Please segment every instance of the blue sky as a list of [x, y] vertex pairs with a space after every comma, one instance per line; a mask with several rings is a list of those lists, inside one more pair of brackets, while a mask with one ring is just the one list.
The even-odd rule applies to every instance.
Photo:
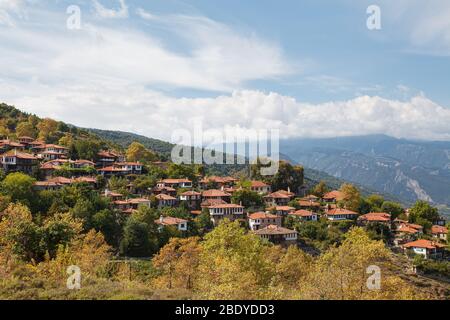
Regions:
[[[188, 127], [199, 117], [208, 129], [236, 125], [242, 128], [280, 128], [282, 137], [313, 137], [386, 133], [397, 137], [440, 140], [450, 140], [450, 89], [450, 2], [443, 0], [422, 1], [418, 0], [336, 1], [315, 0], [249, 1], [101, 0], [42, 1], [30, 0], [0, 0], [0, 99], [41, 116], [51, 116], [77, 125], [130, 131], [168, 140], [174, 128]], [[381, 30], [368, 30], [366, 9], [373, 3], [381, 8]], [[81, 8], [81, 29], [68, 31], [66, 7], [74, 4]]]

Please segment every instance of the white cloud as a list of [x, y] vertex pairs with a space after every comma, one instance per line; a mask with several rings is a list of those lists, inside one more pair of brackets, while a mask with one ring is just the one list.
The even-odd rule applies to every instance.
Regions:
[[129, 13], [127, 4], [126, 4], [125, 0], [118, 0], [119, 2], [120, 8], [116, 10], [114, 9], [107, 8], [100, 3], [99, 0], [92, 0], [93, 2], [94, 8], [95, 8], [98, 15], [103, 18], [127, 18], [129, 17]]
[[398, 0], [394, 1], [388, 0], [379, 0], [380, 2], [382, 17], [387, 24], [383, 29], [385, 33], [388, 32], [391, 36], [396, 35], [402, 39], [406, 39], [410, 46], [409, 50], [421, 53], [440, 55], [450, 55], [450, 1], [446, 0], [432, 0], [428, 1], [416, 0]]
[[23, 8], [27, 0], [0, 0], [0, 26], [5, 25], [9, 27], [12, 27], [16, 26], [16, 18], [22, 19], [25, 15]]
[[94, 88], [87, 86], [66, 86], [46, 87], [29, 83], [26, 87], [1, 84], [0, 95], [11, 103], [42, 116], [49, 116], [81, 126], [134, 132], [152, 137], [170, 140], [173, 130], [181, 128], [191, 130], [196, 120], [201, 118], [204, 130], [215, 129], [224, 130], [228, 127], [236, 127], [246, 129], [280, 129], [280, 137], [328, 137], [373, 134], [385, 134], [401, 138], [436, 140], [450, 140], [450, 110], [433, 102], [424, 96], [416, 96], [407, 101], [390, 100], [375, 96], [362, 96], [351, 100], [316, 104], [302, 103], [290, 97], [277, 94], [246, 90], [234, 92], [230, 95], [224, 95], [213, 98], [175, 98], [137, 86], [123, 86], [118, 82], [107, 88]]

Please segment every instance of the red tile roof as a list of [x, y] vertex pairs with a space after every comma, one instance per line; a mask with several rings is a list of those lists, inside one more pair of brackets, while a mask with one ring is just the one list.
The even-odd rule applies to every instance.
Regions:
[[445, 226], [433, 225], [431, 229], [432, 234], [448, 234], [448, 228], [444, 227]]
[[202, 196], [205, 197], [230, 197], [231, 195], [221, 190], [209, 189], [211, 190], [207, 190], [203, 191]]
[[289, 213], [289, 215], [292, 215], [302, 217], [310, 217], [316, 215], [316, 214], [310, 211], [304, 210], [297, 210], [297, 211]]
[[432, 241], [424, 239], [420, 239], [412, 242], [407, 243], [402, 246], [405, 248], [410, 248], [415, 247], [419, 248], [434, 249], [442, 248], [446, 247], [445, 245]]
[[254, 232], [255, 234], [260, 235], [284, 235], [297, 233], [297, 231], [288, 229], [286, 228], [275, 225], [270, 225], [266, 227], [258, 230]]
[[332, 215], [330, 216], [337, 215], [358, 215], [358, 213], [347, 209], [341, 208], [336, 208], [331, 210], [330, 210], [325, 213], [328, 215]]
[[268, 213], [262, 212], [256, 212], [249, 215], [249, 219], [255, 220], [256, 219], [274, 219], [279, 218], [277, 217], [279, 216]]
[[154, 221], [156, 222], [154, 223], [161, 225], [177, 225], [182, 223], [186, 223], [188, 222], [187, 220], [174, 217], [163, 217]]
[[337, 201], [343, 200], [344, 198], [344, 194], [340, 191], [335, 190], [330, 192], [329, 192], [324, 195], [323, 198], [323, 199], [327, 200], [331, 200], [335, 199]]

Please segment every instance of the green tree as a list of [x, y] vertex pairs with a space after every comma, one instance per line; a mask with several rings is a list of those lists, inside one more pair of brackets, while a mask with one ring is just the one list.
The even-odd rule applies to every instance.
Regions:
[[327, 185], [325, 181], [320, 181], [312, 190], [312, 194], [313, 194], [318, 197], [321, 198], [328, 192], [330, 191], [330, 190]]
[[1, 191], [3, 195], [10, 196], [12, 201], [17, 201], [25, 204], [29, 206], [33, 205], [35, 201], [35, 192], [33, 188], [35, 180], [31, 177], [25, 174], [18, 172], [14, 173], [10, 173], [1, 183]]
[[34, 138], [38, 135], [37, 134], [36, 130], [34, 127], [31, 123], [27, 121], [28, 122], [21, 122], [17, 125], [16, 130], [16, 135], [19, 137], [26, 136]]
[[420, 200], [419, 199], [409, 211], [409, 222], [413, 223], [417, 223], [423, 225], [427, 222], [432, 223], [439, 218], [439, 213], [437, 208], [431, 206], [428, 202]]
[[348, 183], [344, 183], [341, 187], [340, 190], [343, 194], [343, 200], [338, 204], [343, 207], [344, 207], [349, 210], [357, 211], [360, 205], [361, 196], [360, 193], [359, 189], [357, 188], [353, 185]]
[[237, 204], [241, 204], [243, 206], [247, 208], [259, 208], [264, 206], [264, 204], [262, 196], [256, 192], [246, 189], [240, 189], [233, 193], [232, 198], [231, 198], [233, 203]]

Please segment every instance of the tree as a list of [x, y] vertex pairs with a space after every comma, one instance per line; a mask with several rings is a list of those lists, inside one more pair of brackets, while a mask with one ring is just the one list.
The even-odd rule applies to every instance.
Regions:
[[381, 210], [381, 208], [384, 202], [384, 198], [382, 196], [375, 194], [373, 194], [366, 198], [366, 200], [369, 204], [371, 209], [371, 212], [380, 212]]
[[326, 182], [324, 181], [320, 181], [312, 190], [312, 194], [313, 194], [318, 197], [321, 198], [328, 192], [330, 191], [330, 190], [326, 184]]
[[172, 238], [160, 251], [153, 260], [153, 265], [163, 273], [156, 279], [156, 283], [170, 289], [178, 287], [179, 288], [192, 289], [194, 278], [198, 275], [197, 271], [201, 249], [198, 236], [185, 239]]
[[123, 215], [119, 212], [113, 211], [109, 209], [104, 209], [94, 214], [92, 218], [92, 225], [94, 229], [102, 233], [107, 243], [115, 248], [119, 248], [120, 241], [122, 234], [122, 226], [124, 223], [123, 219]]
[[26, 136], [34, 138], [38, 135], [37, 134], [36, 130], [34, 127], [31, 123], [27, 121], [28, 122], [21, 122], [17, 125], [16, 130], [16, 135], [19, 137]]
[[148, 223], [141, 222], [131, 216], [126, 222], [124, 227], [123, 236], [120, 245], [120, 254], [133, 257], [146, 257], [150, 256], [154, 253], [155, 249], [155, 245], [151, 242], [148, 231]]
[[[345, 299], [412, 299], [418, 297], [409, 285], [397, 276], [393, 276], [395, 267], [391, 261], [391, 252], [387, 249], [382, 241], [372, 241], [362, 228], [353, 228], [348, 233], [341, 246], [337, 247], [333, 247], [323, 254], [319, 258], [305, 280], [301, 283], [298, 298], [303, 299], [334, 299], [338, 300]], [[367, 287], [367, 279], [370, 275], [367, 272], [369, 266], [374, 266], [379, 267], [382, 273], [382, 281], [380, 290], [372, 290]]]
[[44, 118], [37, 126], [37, 127], [39, 131], [39, 139], [41, 139], [45, 141], [49, 141], [53, 139], [57, 131], [58, 126], [58, 122], [54, 120], [49, 118]]
[[391, 214], [392, 219], [394, 219], [396, 218], [405, 212], [405, 211], [401, 204], [394, 202], [390, 201], [386, 201], [382, 204], [381, 211], [384, 212]]
[[157, 155], [153, 152], [149, 150], [143, 145], [142, 144], [137, 142], [132, 142], [134, 143], [131, 143], [126, 152], [126, 156], [128, 161], [135, 161], [133, 162], [139, 161], [145, 163], [149, 163], [158, 159]]
[[35, 193], [33, 187], [35, 180], [29, 176], [19, 172], [14, 173], [10, 173], [1, 183], [1, 193], [10, 197], [12, 201], [16, 202], [20, 202], [25, 204], [29, 206], [35, 202]]
[[42, 230], [42, 238], [41, 242], [44, 246], [44, 250], [49, 253], [50, 257], [54, 257], [59, 246], [65, 246], [69, 244], [73, 239], [81, 233], [82, 227], [82, 221], [79, 219], [74, 219], [70, 214], [66, 213], [67, 214], [57, 214], [53, 216], [48, 218], [44, 223]]
[[232, 223], [225, 219], [211, 232], [206, 235], [202, 247], [198, 271], [199, 277], [194, 285], [199, 298], [204, 299], [255, 299], [262, 296], [260, 295], [262, 288], [267, 288], [274, 271], [273, 272], [274, 265], [266, 259], [265, 251], [267, 247], [257, 236], [250, 234], [246, 234], [237, 221]]
[[428, 202], [420, 200], [419, 199], [409, 211], [409, 222], [413, 223], [417, 223], [423, 225], [427, 222], [432, 223], [439, 218], [439, 213], [437, 208], [431, 206]]
[[240, 189], [233, 193], [232, 198], [231, 198], [233, 203], [237, 204], [241, 204], [243, 206], [247, 208], [259, 208], [264, 206], [264, 204], [262, 196], [256, 192], [246, 189]]
[[2, 219], [0, 222], [0, 246], [6, 255], [10, 257], [13, 256], [25, 261], [38, 260], [42, 257], [43, 253], [41, 245], [41, 230], [32, 220], [31, 212], [28, 207], [22, 204], [10, 204], [6, 210], [2, 214]]
[[293, 192], [298, 192], [301, 186], [303, 186], [304, 180], [304, 171], [303, 167], [299, 166], [294, 166], [289, 163], [290, 162], [282, 161], [279, 162], [279, 167], [278, 171], [275, 175], [267, 177], [268, 176], [261, 176], [261, 169], [263, 166], [258, 159], [257, 163], [251, 166], [251, 177], [254, 179], [263, 180], [270, 184], [273, 190], [285, 190], [289, 189]]
[[346, 183], [345, 183], [341, 186], [340, 191], [341, 191], [343, 195], [343, 200], [339, 202], [341, 206], [344, 207], [349, 210], [357, 211], [360, 205], [360, 201], [361, 197], [360, 192], [354, 185]]

